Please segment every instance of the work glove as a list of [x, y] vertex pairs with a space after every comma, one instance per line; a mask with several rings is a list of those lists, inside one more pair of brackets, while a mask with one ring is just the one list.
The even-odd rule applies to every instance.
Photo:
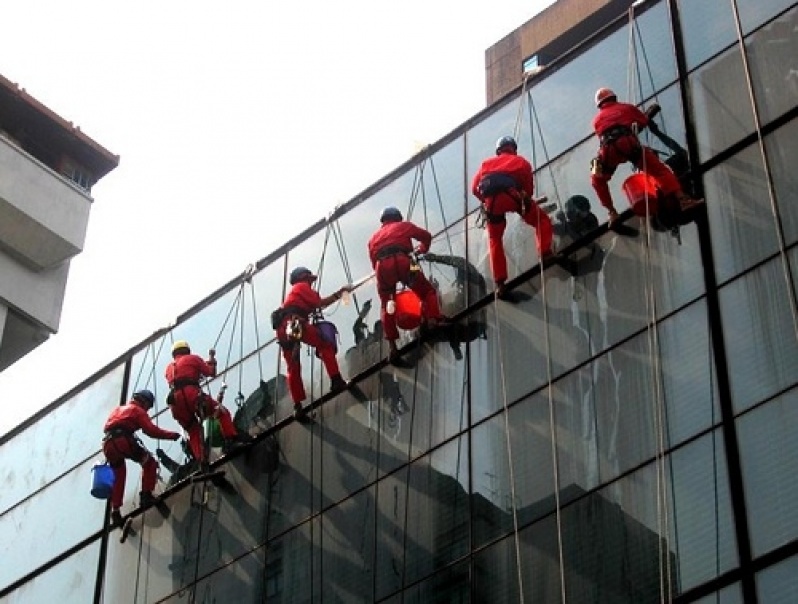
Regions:
[[649, 120], [652, 120], [661, 110], [660, 104], [654, 103], [646, 109], [645, 113]]

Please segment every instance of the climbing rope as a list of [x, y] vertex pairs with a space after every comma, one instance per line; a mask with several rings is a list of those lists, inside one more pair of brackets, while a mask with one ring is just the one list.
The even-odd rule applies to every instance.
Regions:
[[[659, 564], [659, 582], [660, 598], [662, 602], [672, 602], [669, 534], [669, 522], [667, 490], [665, 417], [664, 400], [661, 383], [662, 374], [660, 348], [658, 336], [656, 294], [653, 270], [653, 254], [652, 229], [648, 220], [644, 220], [646, 236], [640, 240], [645, 261], [644, 268], [645, 297], [647, 316], [647, 337], [653, 393], [654, 429], [656, 444], [655, 466], [656, 476], [656, 493], [657, 531], [661, 544], [658, 548]], [[634, 99], [634, 83], [637, 79], [637, 54], [634, 34], [635, 30], [634, 5], [628, 10], [629, 20], [629, 52], [628, 75], [629, 98]], [[649, 186], [645, 186], [644, 191], [645, 217], [650, 216]], [[642, 174], [647, 174], [645, 153], [643, 151], [641, 162]], [[638, 135], [637, 128], [633, 132]]]

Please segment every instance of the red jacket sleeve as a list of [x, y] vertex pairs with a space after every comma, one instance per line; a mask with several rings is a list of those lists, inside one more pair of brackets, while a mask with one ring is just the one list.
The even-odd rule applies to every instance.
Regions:
[[138, 410], [134, 412], [135, 420], [138, 426], [144, 433], [153, 438], [167, 439], [174, 435], [172, 431], [165, 430], [154, 424], [146, 411], [136, 405], [133, 406]]

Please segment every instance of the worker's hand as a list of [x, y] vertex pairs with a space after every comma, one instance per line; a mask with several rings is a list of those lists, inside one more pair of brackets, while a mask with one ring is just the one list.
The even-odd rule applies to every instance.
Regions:
[[176, 441], [180, 439], [181, 437], [181, 435], [180, 434], [176, 432], [172, 432], [170, 435], [169, 440]]
[[209, 358], [214, 360], [216, 353], [215, 349], [210, 349], [209, 352]]
[[612, 227], [613, 223], [617, 221], [618, 217], [618, 215], [617, 211], [613, 208], [613, 209], [608, 210], [608, 227]]

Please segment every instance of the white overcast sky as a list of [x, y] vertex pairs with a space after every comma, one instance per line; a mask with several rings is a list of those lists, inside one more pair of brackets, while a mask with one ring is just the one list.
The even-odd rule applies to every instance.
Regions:
[[0, 374], [0, 435], [6, 432], [195, 304], [241, 271], [411, 157], [422, 145], [434, 142], [485, 107], [485, 50], [548, 6], [554, 0], [504, 0], [496, 4], [466, 0], [338, 0], [273, 1], [267, 0], [110, 2], [106, 0], [16, 0], [4, 4], [0, 54], [0, 73], [121, 158], [120, 165], [92, 189], [94, 199], [84, 251], [72, 261], [59, 334]]

